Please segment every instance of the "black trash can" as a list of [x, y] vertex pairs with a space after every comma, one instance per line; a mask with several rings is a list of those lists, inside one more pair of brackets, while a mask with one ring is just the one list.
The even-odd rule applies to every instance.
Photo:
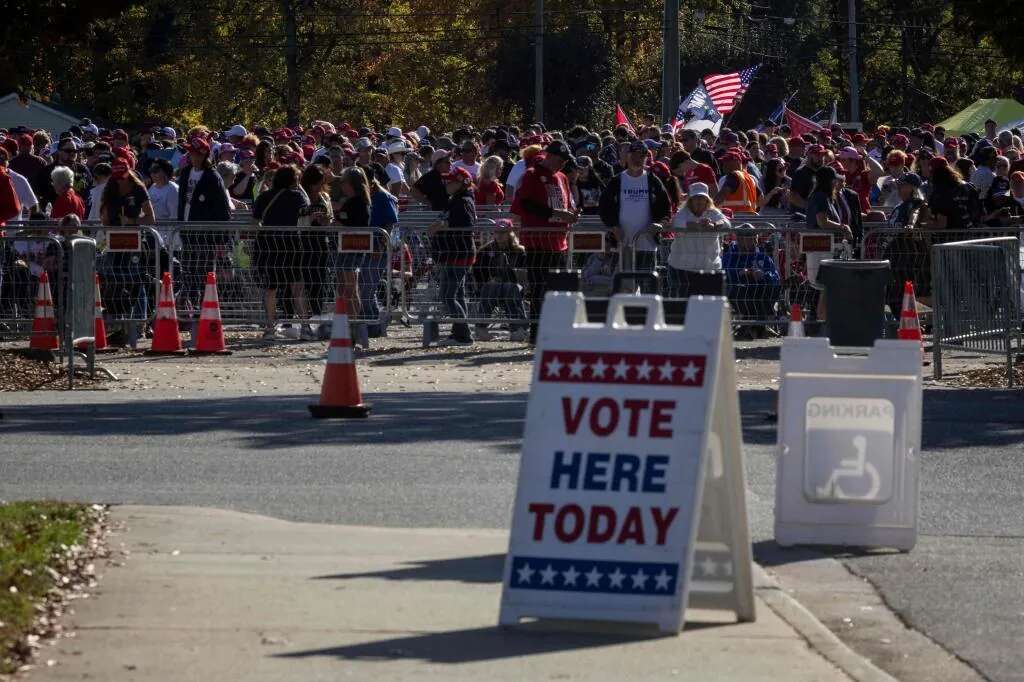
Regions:
[[[549, 271], [546, 279], [545, 292], [555, 291], [564, 292], [577, 292], [580, 290], [581, 270], [571, 270], [555, 269]], [[539, 325], [540, 311], [532, 311], [532, 316], [529, 327], [530, 344], [535, 343]]]
[[825, 288], [827, 335], [832, 346], [871, 347], [875, 340], [884, 337], [886, 289], [891, 277], [890, 261], [840, 260], [825, 260], [820, 263], [817, 282]]

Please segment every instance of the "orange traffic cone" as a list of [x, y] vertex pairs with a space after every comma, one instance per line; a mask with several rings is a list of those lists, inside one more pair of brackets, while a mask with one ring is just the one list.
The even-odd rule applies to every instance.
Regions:
[[197, 355], [206, 354], [218, 354], [227, 355], [232, 353], [226, 347], [220, 313], [219, 302], [215, 272], [208, 272], [195, 343], [195, 347], [190, 352]]
[[[95, 277], [95, 321], [94, 325], [95, 351], [99, 352], [104, 350], [108, 347], [101, 295], [99, 274], [98, 273]], [[79, 350], [86, 350], [87, 344], [82, 343], [75, 347]]]
[[154, 331], [151, 349], [145, 352], [146, 355], [156, 355], [179, 354], [183, 353], [182, 345], [173, 293], [173, 285], [170, 272], [164, 272], [162, 280], [159, 299], [154, 326]]
[[897, 335], [898, 340], [907, 340], [914, 341], [921, 343], [923, 339], [916, 304], [916, 299], [912, 281], [905, 281], [903, 301], [900, 317], [900, 323]]
[[38, 291], [29, 347], [32, 350], [54, 350], [59, 348], [59, 341], [57, 333], [52, 295], [47, 272], [43, 271], [40, 276]]
[[332, 336], [329, 346], [326, 369], [323, 381], [319, 404], [308, 406], [312, 416], [316, 418], [366, 418], [371, 410], [369, 405], [363, 404], [353, 357], [346, 300], [345, 295], [337, 296], [334, 318], [332, 324]]
[[790, 323], [789, 321], [787, 336], [801, 338], [805, 336], [802, 315], [802, 310], [799, 304], [792, 304], [791, 306]]

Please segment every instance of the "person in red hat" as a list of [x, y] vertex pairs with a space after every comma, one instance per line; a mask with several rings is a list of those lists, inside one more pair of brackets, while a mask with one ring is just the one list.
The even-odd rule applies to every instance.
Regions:
[[111, 165], [111, 177], [106, 184], [101, 198], [100, 215], [102, 223], [106, 226], [117, 226], [147, 224], [153, 224], [155, 220], [153, 207], [145, 186], [124, 159], [116, 158]]
[[178, 220], [187, 222], [226, 221], [230, 220], [229, 198], [220, 175], [214, 170], [210, 157], [211, 148], [209, 143], [201, 137], [194, 137], [187, 147], [189, 163], [178, 175], [179, 195]]
[[[124, 159], [117, 157], [111, 164], [111, 177], [105, 184], [101, 197], [99, 213], [102, 225], [112, 227], [155, 224], [154, 209], [145, 185]], [[115, 278], [104, 278], [102, 296], [105, 307], [114, 320], [134, 318], [139, 301], [148, 297], [147, 284], [149, 277], [143, 274], [148, 266], [150, 273], [155, 264], [151, 262], [141, 267], [136, 266], [139, 256], [152, 257], [155, 245], [143, 233], [143, 238], [150, 247], [140, 254], [127, 252], [115, 252], [107, 255], [105, 266], [119, 275]], [[108, 343], [117, 346], [125, 345], [128, 335], [128, 327], [121, 328], [116, 322], [109, 330]]]
[[946, 138], [943, 142], [943, 156], [949, 163], [954, 164], [960, 157], [960, 138], [952, 137], [950, 138]]
[[527, 273], [530, 280], [531, 322], [530, 329], [531, 343], [536, 337], [537, 323], [552, 270], [564, 267], [565, 253], [568, 249], [567, 233], [570, 225], [578, 220], [579, 213], [572, 209], [567, 177], [561, 172], [571, 154], [567, 145], [560, 140], [549, 144], [544, 152], [535, 156], [535, 162], [528, 166], [515, 192], [511, 211], [520, 217], [523, 227], [522, 241], [527, 250]]
[[[472, 177], [466, 168], [453, 167], [443, 178], [449, 195], [449, 203], [446, 220], [433, 223], [428, 231], [431, 241], [431, 251], [435, 260], [441, 267], [439, 278], [440, 296], [451, 317], [464, 320], [470, 316], [470, 310], [466, 297], [466, 278], [475, 260], [476, 250], [472, 230], [476, 222], [476, 210]], [[468, 345], [474, 342], [467, 322], [456, 322], [452, 324], [450, 342], [459, 345]]]
[[[214, 168], [210, 158], [211, 150], [210, 144], [201, 135], [195, 135], [186, 146], [189, 161], [178, 174], [178, 199], [177, 220], [184, 222], [225, 222], [230, 220], [230, 201], [221, 176]], [[199, 309], [207, 273], [216, 269], [216, 254], [218, 249], [229, 242], [230, 235], [223, 231], [193, 230], [181, 230], [182, 254], [183, 293], [195, 310]]]
[[[34, 183], [47, 165], [47, 161], [34, 153], [33, 137], [24, 133], [17, 136], [17, 147], [16, 154], [12, 156], [9, 162], [9, 168], [27, 178]], [[34, 188], [38, 194], [39, 185], [34, 185]]]

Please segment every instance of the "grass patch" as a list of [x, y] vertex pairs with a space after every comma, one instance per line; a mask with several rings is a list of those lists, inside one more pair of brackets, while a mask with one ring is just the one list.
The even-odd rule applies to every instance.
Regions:
[[15, 502], [0, 504], [0, 674], [14, 672], [26, 658], [25, 639], [33, 630], [38, 613], [36, 605], [42, 603], [61, 578], [60, 569], [66, 564], [64, 558], [70, 547], [83, 543], [93, 519], [88, 506], [51, 502]]

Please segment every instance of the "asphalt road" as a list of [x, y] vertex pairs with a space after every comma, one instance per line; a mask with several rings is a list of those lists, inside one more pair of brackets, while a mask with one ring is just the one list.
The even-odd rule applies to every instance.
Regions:
[[[140, 401], [136, 396], [95, 393], [57, 394], [8, 394], [0, 396], [0, 499], [52, 497], [107, 502], [214, 506], [296, 520], [391, 526], [505, 527], [511, 507], [525, 404], [525, 394], [428, 392], [374, 395], [374, 417], [368, 421], [322, 422], [308, 418], [308, 396], [211, 396], [202, 400]], [[1024, 494], [1024, 413], [1019, 396], [1005, 391], [926, 391], [922, 463], [921, 540], [912, 554], [837, 555], [855, 572], [873, 581], [896, 614], [994, 680], [1024, 680]], [[774, 425], [764, 420], [775, 399], [768, 390], [742, 393], [751, 525], [756, 552], [781, 556], [771, 543], [774, 490]]]

